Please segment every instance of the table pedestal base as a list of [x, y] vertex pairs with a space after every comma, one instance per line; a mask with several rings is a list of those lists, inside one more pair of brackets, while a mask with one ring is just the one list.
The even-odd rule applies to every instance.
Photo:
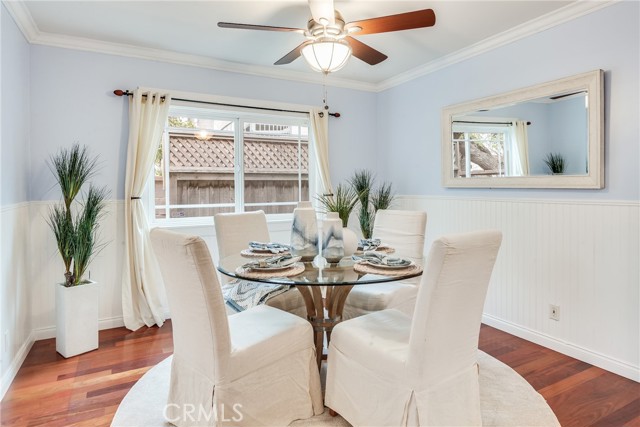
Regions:
[[326, 332], [327, 340], [327, 347], [329, 344], [332, 330], [334, 326], [342, 321], [342, 315], [346, 299], [354, 285], [326, 286], [326, 295], [323, 299], [321, 290], [319, 286], [314, 286], [296, 285], [304, 299], [307, 311], [307, 319], [312, 325], [314, 332], [314, 338], [316, 349], [316, 357], [319, 370], [322, 362], [324, 342], [324, 335]]

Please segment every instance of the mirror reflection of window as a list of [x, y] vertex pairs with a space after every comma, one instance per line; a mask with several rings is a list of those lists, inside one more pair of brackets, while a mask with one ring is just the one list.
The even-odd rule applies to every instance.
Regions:
[[492, 177], [509, 176], [523, 176], [529, 173], [526, 122], [520, 120], [502, 119], [495, 119], [495, 121], [486, 121], [465, 117], [465, 120], [454, 120], [452, 128], [453, 177], [461, 177], [488, 176]]

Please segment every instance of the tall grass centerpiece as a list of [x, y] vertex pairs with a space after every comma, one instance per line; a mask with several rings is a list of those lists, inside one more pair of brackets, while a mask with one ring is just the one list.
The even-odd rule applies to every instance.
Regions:
[[70, 149], [62, 149], [50, 158], [49, 166], [56, 179], [62, 194], [62, 201], [50, 209], [48, 217], [48, 223], [52, 230], [56, 239], [58, 250], [65, 266], [65, 286], [70, 287], [84, 283], [84, 276], [91, 261], [94, 257], [106, 244], [99, 242], [99, 222], [104, 217], [105, 203], [109, 193], [106, 187], [97, 188], [90, 184], [83, 201], [74, 203], [82, 188], [95, 173], [97, 166], [97, 157], [90, 157], [87, 148], [75, 143]]
[[376, 212], [381, 209], [388, 209], [392, 204], [395, 198], [391, 184], [386, 182], [374, 189], [375, 176], [369, 171], [365, 170], [360, 170], [355, 172], [349, 183], [357, 194], [360, 205], [358, 211], [358, 217], [362, 234], [365, 239], [370, 239], [372, 235], [375, 217]]
[[384, 183], [373, 192], [370, 196], [370, 200], [372, 205], [375, 213], [376, 211], [381, 210], [387, 209], [391, 206], [394, 200], [395, 196], [393, 192], [391, 183]]
[[319, 195], [317, 198], [327, 212], [336, 212], [341, 219], [343, 227], [347, 227], [349, 218], [359, 199], [357, 194], [353, 188], [339, 184], [336, 189], [335, 194], [329, 195]]
[[358, 212], [359, 225], [364, 238], [369, 239], [371, 235], [373, 227], [373, 221], [375, 213], [371, 207], [369, 201], [371, 189], [374, 181], [374, 176], [369, 170], [356, 170], [349, 182], [350, 184], [357, 194], [360, 204]]

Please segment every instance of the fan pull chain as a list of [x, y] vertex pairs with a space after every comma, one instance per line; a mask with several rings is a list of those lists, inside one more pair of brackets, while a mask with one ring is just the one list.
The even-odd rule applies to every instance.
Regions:
[[327, 103], [327, 90], [326, 85], [327, 73], [323, 74], [323, 103], [324, 107], [323, 107], [328, 113], [329, 107]]

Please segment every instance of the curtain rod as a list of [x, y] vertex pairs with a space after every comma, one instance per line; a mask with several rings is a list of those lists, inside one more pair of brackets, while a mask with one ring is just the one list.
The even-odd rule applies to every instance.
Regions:
[[[172, 100], [204, 104], [224, 106], [244, 108], [260, 110], [273, 111], [280, 112], [299, 113], [308, 114], [308, 111], [287, 110], [274, 108], [250, 106], [233, 104], [222, 103], [205, 101], [186, 99], [178, 98], [172, 98]], [[112, 92], [117, 96], [131, 96], [134, 94], [128, 90], [123, 90], [117, 89]], [[330, 112], [329, 115], [338, 118], [342, 115], [337, 112], [333, 113]], [[321, 112], [319, 114], [321, 118], [325, 114]], [[144, 94], [141, 96], [145, 97], [148, 95]], [[161, 99], [165, 99], [162, 96]]]
[[[471, 121], [453, 121], [453, 123], [464, 123], [481, 124], [485, 124], [512, 125], [512, 123], [510, 122], [491, 122]], [[531, 122], [526, 122], [527, 125], [531, 125], [533, 123]]]

